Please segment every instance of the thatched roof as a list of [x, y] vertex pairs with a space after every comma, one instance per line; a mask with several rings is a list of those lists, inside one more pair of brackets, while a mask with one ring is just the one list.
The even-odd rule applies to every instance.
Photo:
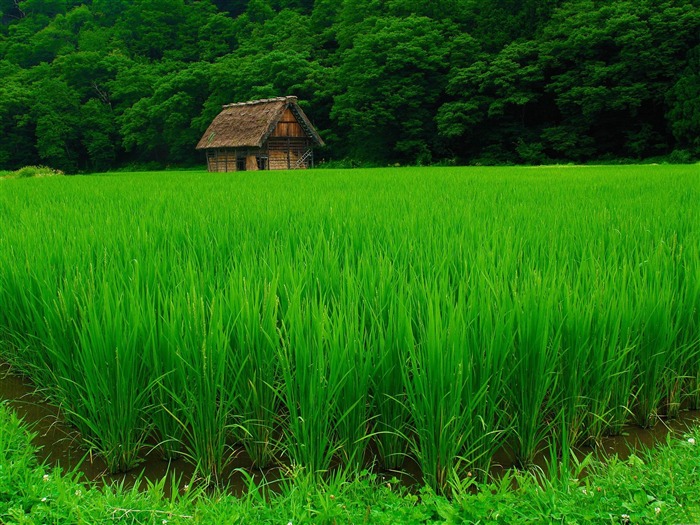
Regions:
[[291, 110], [309, 138], [322, 147], [324, 143], [298, 104], [295, 95], [276, 98], [224, 105], [222, 111], [212, 122], [197, 145], [196, 149], [248, 147], [261, 147], [273, 131], [287, 108]]

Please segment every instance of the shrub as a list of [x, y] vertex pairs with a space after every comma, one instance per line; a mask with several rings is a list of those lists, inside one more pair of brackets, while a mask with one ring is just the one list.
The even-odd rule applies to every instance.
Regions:
[[53, 176], [61, 176], [65, 174], [62, 171], [45, 166], [25, 166], [16, 171], [11, 173], [10, 176], [14, 178], [48, 177]]

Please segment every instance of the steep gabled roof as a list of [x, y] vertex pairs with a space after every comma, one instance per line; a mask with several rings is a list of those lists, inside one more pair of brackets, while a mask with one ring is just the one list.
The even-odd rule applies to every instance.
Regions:
[[298, 104], [295, 96], [280, 97], [225, 105], [220, 113], [212, 122], [197, 145], [196, 149], [247, 147], [261, 147], [273, 131], [287, 108], [291, 110], [309, 138], [321, 146], [325, 144]]

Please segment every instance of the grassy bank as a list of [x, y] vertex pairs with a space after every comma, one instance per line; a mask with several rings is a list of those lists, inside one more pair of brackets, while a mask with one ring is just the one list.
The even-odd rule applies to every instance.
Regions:
[[574, 479], [575, 473], [565, 474], [554, 480], [544, 481], [532, 474], [518, 473], [495, 484], [481, 484], [468, 480], [455, 487], [452, 499], [446, 499], [427, 488], [417, 494], [409, 494], [396, 486], [368, 475], [318, 482], [307, 477], [292, 480], [273, 494], [253, 488], [247, 496], [238, 498], [219, 492], [212, 494], [188, 492], [170, 497], [164, 497], [161, 481], [150, 481], [147, 490], [129, 490], [116, 486], [98, 489], [81, 481], [77, 475], [49, 469], [37, 463], [30, 441], [31, 434], [5, 405], [0, 405], [0, 522], [8, 525], [57, 523], [96, 524], [283, 524], [439, 524], [500, 523], [509, 525], [543, 523], [697, 523], [700, 519], [700, 506], [697, 496], [700, 492], [700, 431], [670, 441], [664, 446], [640, 455], [634, 455], [624, 462], [613, 459], [606, 465], [593, 462], [588, 465], [589, 475], [582, 482]]

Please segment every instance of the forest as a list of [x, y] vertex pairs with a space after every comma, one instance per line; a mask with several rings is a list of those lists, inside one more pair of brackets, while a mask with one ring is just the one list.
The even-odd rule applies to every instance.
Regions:
[[327, 144], [316, 156], [330, 165], [457, 164], [538, 164], [558, 162], [634, 162], [652, 159], [685, 163], [700, 158], [700, 0], [0, 0], [0, 171], [38, 163], [73, 173], [118, 169], [202, 165], [204, 160], [194, 145], [224, 103], [295, 94]]

